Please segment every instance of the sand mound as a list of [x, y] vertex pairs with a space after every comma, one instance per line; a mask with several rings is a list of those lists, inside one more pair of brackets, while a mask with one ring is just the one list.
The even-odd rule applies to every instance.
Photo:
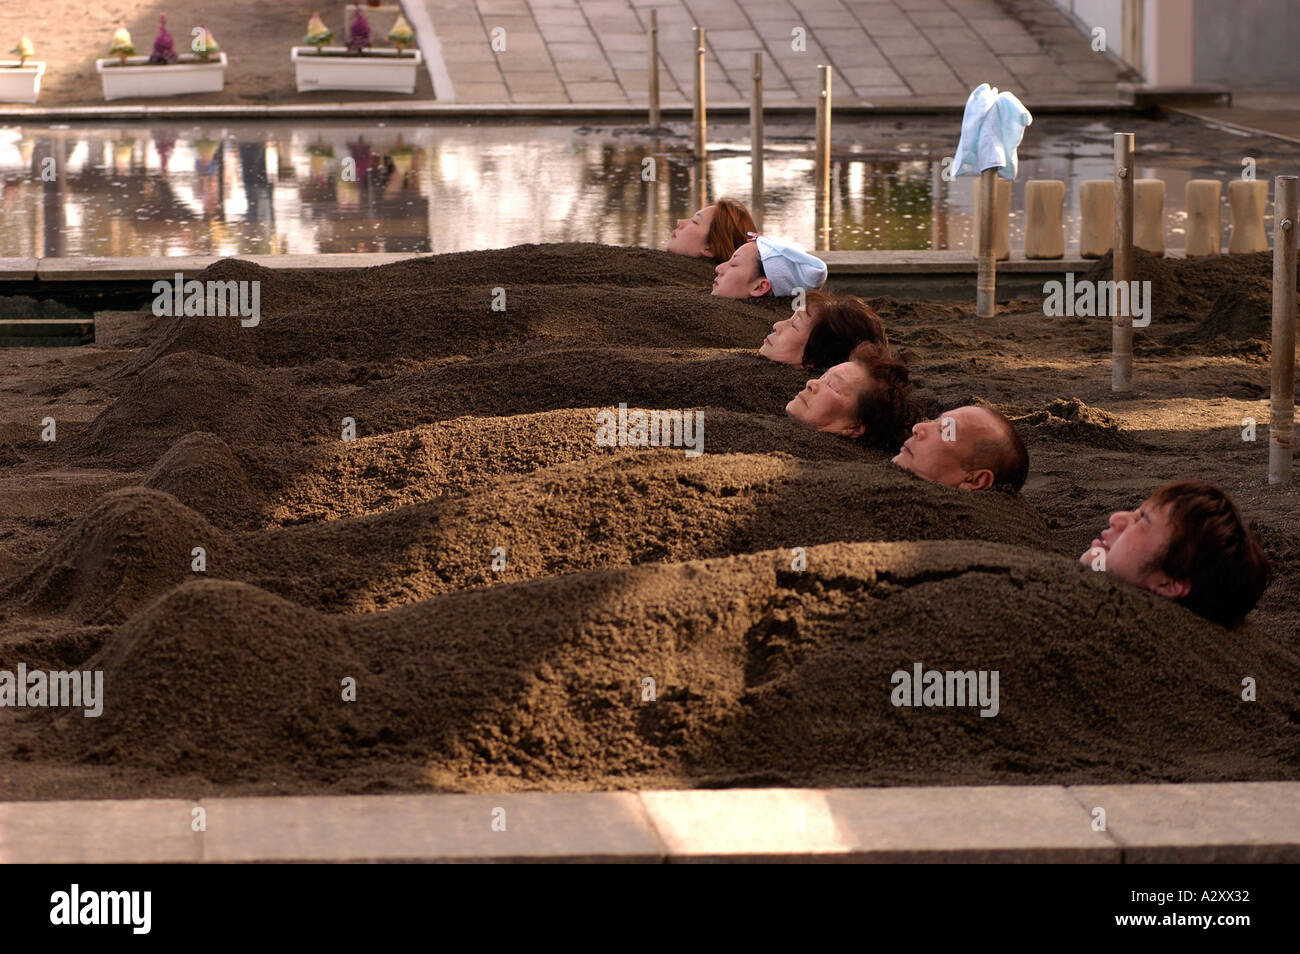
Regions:
[[[1273, 266], [1271, 252], [1178, 259], [1156, 258], [1143, 250], [1134, 248], [1133, 280], [1151, 281], [1152, 319], [1158, 322], [1196, 322], [1197, 328], [1176, 333], [1169, 339], [1173, 345], [1210, 342], [1221, 337], [1232, 340], [1268, 338]], [[1108, 251], [1083, 277], [1095, 281], [1112, 279], [1113, 255]], [[1264, 315], [1265, 326], [1261, 337], [1256, 314]]]
[[444, 254], [363, 269], [344, 275], [326, 272], [272, 269], [238, 258], [221, 259], [196, 276], [201, 281], [260, 280], [260, 298], [263, 314], [278, 315], [310, 302], [328, 304], [347, 298], [369, 298], [376, 307], [391, 289], [430, 290], [460, 285], [497, 286], [552, 284], [610, 286], [676, 286], [708, 290], [713, 279], [715, 263], [645, 248], [611, 246], [588, 243], [558, 243], [550, 244], [524, 244], [508, 248]]
[[78, 453], [134, 464], [152, 465], [176, 441], [195, 430], [215, 434], [237, 453], [254, 445], [272, 443], [326, 444], [341, 441], [343, 418], [353, 418], [358, 438], [468, 415], [499, 416], [576, 407], [636, 407], [674, 409], [711, 407], [783, 417], [785, 404], [805, 385], [807, 371], [769, 361], [748, 350], [564, 347], [545, 348], [532, 345], [485, 356], [388, 373], [335, 361], [273, 371], [242, 367], [215, 356], [188, 351], [165, 355], [136, 375], [117, 400], [70, 441]]
[[[167, 494], [135, 489], [108, 496], [51, 548], [19, 586], [26, 600], [91, 620], [114, 619], [165, 592], [190, 573], [189, 552], [196, 545], [208, 549], [208, 575], [248, 582], [303, 605], [333, 612], [373, 612], [455, 590], [595, 568], [692, 559], [780, 547], [806, 547], [836, 540], [977, 539], [1051, 547], [1044, 520], [1017, 496], [998, 493], [964, 494], [916, 480], [879, 459], [860, 463], [809, 462], [750, 455], [717, 455], [691, 460], [675, 449], [596, 457], [497, 482], [476, 493], [328, 523], [258, 533], [224, 534]], [[145, 537], [144, 551], [104, 557], [120, 538], [128, 543]], [[58, 589], [67, 572], [78, 575], [78, 591], [64, 596]]]
[[196, 546], [205, 546], [210, 562], [223, 547], [220, 533], [169, 494], [142, 488], [129, 488], [108, 492], [3, 594], [35, 609], [58, 611], [84, 623], [119, 623], [145, 599], [175, 585], [191, 574], [191, 550]]
[[321, 415], [315, 396], [289, 376], [255, 372], [220, 358], [189, 351], [165, 355], [138, 374], [115, 401], [69, 441], [77, 452], [100, 459], [152, 465], [169, 447], [189, 433], [199, 431], [217, 435], [233, 448], [252, 443], [291, 440], [323, 440], [339, 433], [336, 423]]
[[173, 445], [141, 482], [143, 487], [169, 494], [189, 508], [199, 513], [218, 526], [229, 527], [244, 525], [254, 519], [261, 495], [251, 482], [246, 471], [225, 442], [211, 433], [197, 432], [187, 435]]
[[[446, 597], [369, 617], [322, 616], [243, 584], [191, 582], [154, 603], [114, 634], [92, 664], [105, 670], [107, 706], [99, 719], [55, 715], [42, 744], [64, 756], [129, 763], [216, 779], [302, 777], [349, 791], [377, 784], [557, 788], [762, 784], [825, 785], [1108, 782], [1300, 778], [1300, 659], [1248, 630], [1231, 635], [1150, 594], [1130, 589], [1069, 560], [1010, 547], [971, 543], [829, 545], [809, 549], [807, 570], [793, 572], [782, 550], [711, 561], [590, 572]], [[982, 718], [978, 707], [895, 707], [893, 673], [911, 672], [917, 662], [925, 669], [998, 671], [997, 716]], [[1239, 683], [1247, 673], [1268, 688], [1256, 702], [1242, 702]], [[344, 679], [355, 679], [355, 701], [343, 702]], [[647, 677], [655, 681], [655, 700], [642, 700]]]
[[[266, 479], [276, 481], [275, 499], [263, 517], [267, 525], [287, 525], [356, 516], [449, 495], [476, 491], [502, 477], [517, 476], [555, 465], [614, 454], [640, 454], [636, 450], [599, 447], [594, 440], [598, 408], [566, 409], [500, 417], [463, 417], [419, 428], [316, 448], [287, 459], [267, 460]], [[876, 460], [878, 456], [858, 443], [805, 429], [788, 418], [704, 408], [706, 454], [774, 453], [806, 460]], [[216, 521], [212, 512], [196, 507]]]
[[1231, 353], [1267, 357], [1271, 351], [1272, 294], [1270, 284], [1262, 279], [1257, 282], [1228, 285], [1207, 309], [1204, 316], [1194, 328], [1170, 336], [1170, 344], [1176, 349], [1215, 353]]
[[1033, 443], [1048, 440], [1112, 449], [1131, 449], [1140, 443], [1121, 431], [1119, 420], [1103, 410], [1091, 407], [1078, 398], [1053, 400], [1046, 408], [1012, 419], [1028, 442]]
[[648, 287], [619, 288], [553, 284], [509, 286], [502, 310], [493, 310], [493, 288], [485, 286], [387, 288], [379, 301], [307, 302], [280, 315], [265, 317], [256, 327], [242, 328], [237, 318], [167, 319], [157, 342], [122, 372], [132, 374], [162, 354], [191, 349], [237, 362], [276, 366], [308, 364], [328, 358], [345, 358], [350, 365], [481, 355], [533, 341], [661, 347], [722, 347], [757, 348], [773, 321], [789, 314], [788, 304], [771, 301], [734, 301], [710, 297], [707, 288]]

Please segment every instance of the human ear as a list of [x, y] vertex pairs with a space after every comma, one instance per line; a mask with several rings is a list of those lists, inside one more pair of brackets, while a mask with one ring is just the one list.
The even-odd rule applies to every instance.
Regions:
[[752, 288], [750, 293], [751, 297], [761, 297], [767, 295], [770, 291], [772, 286], [770, 280], [765, 277], [757, 280]]
[[995, 480], [993, 472], [989, 469], [983, 468], [966, 475], [966, 478], [959, 485], [959, 489], [970, 490], [976, 490], [985, 489], [992, 486]]
[[860, 437], [865, 433], [866, 429], [865, 425], [859, 421], [852, 425], [849, 425], [841, 429], [840, 433], [844, 436], [855, 439]]
[[1165, 578], [1150, 588], [1160, 595], [1170, 599], [1178, 599], [1188, 594], [1191, 588], [1189, 580], [1173, 580]]

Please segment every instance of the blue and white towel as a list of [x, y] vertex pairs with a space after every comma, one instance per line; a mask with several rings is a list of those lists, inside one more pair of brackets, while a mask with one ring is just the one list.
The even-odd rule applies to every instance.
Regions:
[[996, 168], [1000, 176], [1011, 181], [1016, 178], [1018, 167], [1017, 149], [1022, 140], [1025, 127], [1032, 123], [1032, 116], [1016, 96], [985, 83], [973, 90], [968, 99], [963, 117], [960, 141], [952, 162], [953, 176], [976, 175], [989, 168]]

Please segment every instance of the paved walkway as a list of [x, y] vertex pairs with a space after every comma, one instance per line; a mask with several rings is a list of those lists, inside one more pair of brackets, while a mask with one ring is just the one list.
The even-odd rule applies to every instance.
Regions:
[[[647, 101], [649, 11], [659, 11], [661, 102], [666, 105], [690, 103], [693, 86], [693, 24], [705, 27], [708, 48], [707, 89], [710, 105], [748, 102], [753, 51], [764, 51], [764, 94], [767, 104], [815, 102], [818, 64], [834, 64], [833, 97], [837, 105], [937, 99], [962, 101], [972, 87], [986, 81], [1015, 91], [1028, 102], [1067, 99], [1113, 100], [1122, 69], [1104, 54], [1093, 52], [1086, 37], [1045, 0], [1011, 0], [1012, 16], [998, 0], [548, 0], [406, 0], [425, 7], [436, 31], [457, 102], [502, 104], [643, 103]], [[504, 28], [505, 51], [492, 50], [491, 33]], [[806, 49], [792, 49], [794, 29], [805, 30]]]

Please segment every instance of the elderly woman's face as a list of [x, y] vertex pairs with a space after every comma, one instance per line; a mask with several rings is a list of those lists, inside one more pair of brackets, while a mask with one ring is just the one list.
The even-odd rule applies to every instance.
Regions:
[[801, 309], [788, 318], [775, 322], [770, 333], [760, 347], [759, 354], [775, 362], [798, 366], [802, 364], [804, 350], [816, 322], [806, 309]]
[[809, 381], [805, 387], [786, 407], [787, 413], [806, 427], [853, 438], [861, 436], [867, 428], [857, 417], [857, 396], [873, 383], [865, 367], [858, 362], [850, 361], [833, 367], [820, 377]]
[[710, 205], [697, 211], [692, 217], [678, 220], [676, 227], [671, 232], [666, 248], [668, 252], [696, 257], [712, 257], [712, 252], [707, 243], [708, 232], [716, 210], [716, 206]]

